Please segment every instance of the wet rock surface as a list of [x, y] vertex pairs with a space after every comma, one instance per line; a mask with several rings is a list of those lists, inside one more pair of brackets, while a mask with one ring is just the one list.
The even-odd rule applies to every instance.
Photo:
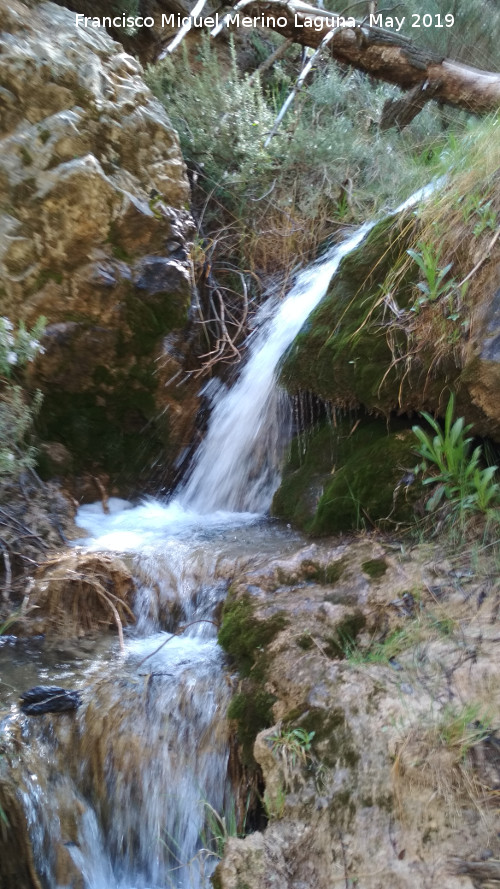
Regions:
[[47, 713], [53, 713], [73, 711], [78, 709], [82, 702], [79, 692], [69, 690], [56, 686], [36, 686], [19, 695], [21, 700], [20, 709], [26, 715], [39, 715]]
[[[415, 287], [418, 277], [416, 269], [408, 266], [395, 283], [391, 276], [418, 236], [418, 223], [413, 212], [406, 211], [396, 217], [387, 217], [375, 225], [362, 243], [343, 260], [326, 296], [310, 316], [289, 350], [281, 370], [282, 383], [293, 393], [311, 392], [329, 402], [334, 409], [360, 408], [388, 419], [393, 414], [409, 414], [425, 409], [443, 416], [450, 390], [456, 392], [458, 412], [474, 425], [474, 432], [500, 441], [500, 416], [496, 394], [500, 378], [498, 338], [500, 265], [499, 242], [493, 238], [490, 250], [486, 241], [452, 227], [445, 250], [454, 258], [453, 273], [463, 272], [468, 284], [467, 296], [461, 301], [457, 315], [431, 300], [420, 308], [416, 302]], [[498, 185], [491, 193], [493, 202], [499, 201]], [[387, 286], [387, 298], [379, 297]]]

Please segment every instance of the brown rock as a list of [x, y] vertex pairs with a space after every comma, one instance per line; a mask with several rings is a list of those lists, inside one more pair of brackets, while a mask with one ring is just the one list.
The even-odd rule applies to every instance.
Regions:
[[158, 395], [157, 359], [161, 357], [162, 337], [185, 324], [193, 287], [189, 250], [192, 222], [188, 212], [189, 188], [177, 138], [164, 111], [143, 82], [141, 66], [101, 29], [77, 29], [74, 13], [48, 2], [29, 5], [17, 0], [0, 0], [2, 76], [0, 111], [0, 314], [31, 324], [42, 314], [48, 318], [45, 352], [30, 370], [30, 384], [45, 392], [40, 421], [43, 437], [62, 443], [74, 455], [75, 471], [104, 471], [131, 477], [147, 464], [174, 462], [177, 443], [169, 428], [169, 418]]

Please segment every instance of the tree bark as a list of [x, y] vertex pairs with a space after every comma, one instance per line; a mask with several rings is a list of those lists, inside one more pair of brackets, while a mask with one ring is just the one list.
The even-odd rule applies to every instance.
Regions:
[[[358, 21], [355, 27], [341, 27], [334, 34], [327, 49], [336, 60], [349, 64], [377, 78], [394, 84], [406, 90], [429, 84], [432, 89], [432, 97], [448, 104], [460, 107], [475, 113], [486, 113], [500, 109], [500, 73], [484, 71], [443, 57], [434, 52], [415, 46], [411, 40], [395, 32], [372, 26], [364, 21]], [[299, 2], [275, 0], [255, 0], [255, 2], [243, 2], [234, 8], [243, 16], [264, 18], [263, 27], [269, 27], [297, 43], [316, 48], [324, 39], [337, 15]], [[324, 24], [318, 21], [317, 28], [307, 22], [307, 18], [324, 19]], [[274, 25], [266, 25], [264, 21], [268, 18], [277, 20]]]

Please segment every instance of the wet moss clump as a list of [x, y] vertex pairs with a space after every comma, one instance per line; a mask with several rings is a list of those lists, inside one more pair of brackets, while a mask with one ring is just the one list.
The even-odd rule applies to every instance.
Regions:
[[[281, 380], [290, 392], [310, 391], [339, 405], [352, 406], [361, 404], [370, 408], [376, 407], [387, 412], [397, 406], [401, 371], [388, 342], [386, 317], [387, 311], [380, 288], [390, 270], [400, 262], [410, 244], [411, 227], [407, 226], [407, 219], [404, 215], [396, 218], [389, 217], [376, 224], [363, 243], [344, 258], [326, 296], [306, 322], [287, 353], [281, 372]], [[404, 331], [394, 329], [392, 348], [401, 354], [408, 350]], [[397, 294], [398, 306], [403, 309], [412, 297], [410, 286], [406, 287], [402, 281]]]
[[228, 718], [237, 721], [237, 737], [241, 747], [241, 758], [244, 765], [253, 769], [257, 768], [253, 755], [253, 746], [257, 733], [273, 724], [272, 707], [276, 698], [265, 691], [264, 685], [267, 671], [267, 659], [265, 649], [288, 622], [284, 614], [279, 613], [263, 618], [255, 617], [255, 604], [249, 594], [240, 596], [230, 591], [222, 612], [222, 621], [218, 636], [219, 643], [234, 661], [243, 680], [238, 694], [233, 697], [228, 710]]
[[265, 659], [263, 650], [288, 623], [284, 613], [278, 613], [262, 619], [254, 617], [255, 606], [250, 595], [238, 597], [230, 592], [223, 609], [222, 616], [222, 622], [218, 637], [219, 644], [233, 659], [241, 675], [246, 678], [252, 672], [253, 678], [261, 678], [265, 670]]
[[[43, 408], [38, 423], [38, 433], [43, 439], [59, 441], [66, 446], [74, 458], [74, 468], [77, 473], [97, 465], [114, 480], [140, 479], [143, 474], [149, 472], [151, 466], [164, 457], [168, 442], [168, 422], [166, 418], [158, 416], [152, 391], [139, 387], [135, 388], [129, 383], [116, 384], [113, 392], [96, 390], [88, 392], [69, 392], [48, 390], [44, 397]], [[143, 435], [146, 427], [149, 435]]]
[[297, 646], [305, 651], [309, 650], [314, 647], [314, 642], [312, 637], [310, 633], [304, 633], [299, 636], [296, 641]]
[[281, 382], [292, 393], [309, 392], [340, 408], [362, 407], [386, 416], [393, 411], [403, 410], [408, 413], [433, 404], [438, 407], [443, 389], [454, 384], [462, 371], [453, 348], [442, 350], [436, 363], [436, 338], [445, 338], [452, 346], [450, 322], [440, 318], [436, 336], [429, 333], [428, 340], [417, 339], [411, 323], [404, 324], [403, 312], [414, 307], [418, 292], [415, 288], [418, 278], [415, 268], [408, 260], [407, 249], [415, 245], [418, 225], [411, 211], [380, 220], [357, 248], [344, 257], [325, 297], [309, 317], [287, 352], [281, 371]]
[[[299, 714], [294, 710], [293, 717], [299, 726], [309, 732], [314, 732], [314, 740], [317, 753], [322, 763], [331, 768], [340, 767], [355, 768], [361, 756], [355, 748], [351, 731], [347, 723], [345, 712], [340, 708], [325, 709], [318, 707], [312, 707]], [[288, 714], [283, 722], [290, 722], [292, 714]]]
[[346, 563], [346, 559], [339, 559], [324, 566], [312, 561], [302, 562], [302, 569], [307, 571], [307, 579], [321, 585], [326, 585], [333, 586], [341, 579], [345, 571]]
[[[384, 420], [363, 418], [353, 433], [351, 424], [344, 421], [334, 429], [327, 423], [307, 440], [305, 452], [301, 459], [298, 443], [294, 443], [280, 486], [273, 499], [272, 514], [290, 522], [314, 536], [319, 536], [383, 525], [392, 527], [396, 524], [410, 522], [413, 515], [413, 506], [418, 496], [418, 486], [407, 487], [404, 480], [415, 463], [413, 434], [406, 421], [396, 418], [392, 419], [389, 427]], [[333, 571], [338, 563], [332, 563]]]
[[371, 559], [362, 563], [362, 570], [371, 578], [375, 580], [384, 576], [388, 568], [386, 561], [382, 558], [378, 559]]
[[227, 717], [236, 721], [238, 738], [241, 748], [241, 761], [245, 767], [255, 767], [256, 763], [253, 754], [253, 747], [257, 734], [264, 729], [270, 727], [274, 721], [272, 711], [272, 707], [276, 700], [276, 697], [262, 690], [257, 690], [254, 684], [247, 681], [243, 685], [244, 690], [233, 697], [228, 709]]

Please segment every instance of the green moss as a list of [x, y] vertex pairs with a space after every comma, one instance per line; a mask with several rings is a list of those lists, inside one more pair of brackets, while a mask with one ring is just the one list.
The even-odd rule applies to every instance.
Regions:
[[40, 141], [41, 139], [42, 144], [46, 144], [46, 143], [50, 138], [51, 134], [49, 130], [48, 129], [44, 129], [40, 131], [39, 135]]
[[[67, 447], [75, 459], [75, 471], [80, 472], [97, 465], [114, 479], [131, 480], [137, 481], [157, 461], [163, 459], [168, 441], [168, 424], [166, 416], [157, 417], [153, 392], [131, 386], [128, 381], [115, 380], [113, 392], [100, 391], [98, 387], [93, 391], [83, 392], [71, 392], [47, 390], [45, 395], [37, 425], [39, 434], [43, 439], [59, 441]], [[147, 437], [143, 434], [146, 425], [148, 429]]]
[[132, 261], [131, 255], [121, 246], [117, 244], [111, 244], [111, 250], [113, 257], [119, 260], [124, 262], [128, 262]]
[[274, 496], [271, 511], [274, 516], [293, 522], [297, 526], [306, 530], [315, 512], [325, 484], [325, 480], [329, 478], [334, 463], [337, 440], [330, 424], [324, 424], [305, 440], [306, 451], [302, 453], [303, 440], [294, 439], [284, 470], [281, 484]]
[[210, 878], [210, 882], [213, 888], [214, 889], [223, 889], [222, 883], [220, 875], [219, 867], [218, 866]]
[[93, 380], [95, 384], [100, 385], [111, 385], [114, 381], [113, 375], [107, 367], [103, 365], [98, 365], [95, 369], [93, 373]]
[[[282, 380], [290, 391], [309, 390], [328, 398], [336, 404], [363, 404], [367, 406], [380, 406], [385, 392], [389, 394], [391, 406], [394, 402], [394, 390], [398, 383], [399, 372], [395, 367], [391, 369], [392, 355], [387, 341], [384, 315], [386, 308], [381, 299], [380, 285], [391, 268], [405, 252], [409, 236], [402, 234], [403, 219], [387, 218], [376, 225], [362, 244], [344, 258], [326, 297], [312, 314], [293, 343], [282, 368]], [[405, 301], [398, 292], [398, 302], [401, 306]]]
[[298, 647], [305, 651], [309, 650], [313, 647], [314, 643], [312, 637], [310, 633], [305, 633], [300, 636], [296, 640]]
[[[417, 487], [406, 489], [401, 480], [415, 462], [413, 434], [404, 421], [393, 419], [389, 431], [385, 421], [364, 418], [351, 434], [351, 423], [341, 422], [335, 430], [329, 425], [324, 425], [307, 440], [302, 465], [297, 460], [298, 448], [295, 444], [283, 473], [282, 482], [272, 502], [272, 513], [294, 524], [313, 535], [332, 534], [387, 523], [393, 524], [408, 521], [412, 518], [412, 506], [417, 495]], [[333, 583], [340, 563], [333, 563], [329, 568]]]
[[345, 462], [325, 488], [309, 530], [314, 535], [330, 534], [348, 530], [410, 522], [413, 517], [413, 503], [417, 493], [417, 488], [408, 492], [400, 482], [413, 463], [414, 438], [410, 429], [399, 433], [382, 436], [371, 445], [361, 449]]
[[125, 298], [125, 304], [126, 310], [125, 317], [132, 336], [130, 347], [134, 354], [141, 356], [149, 354], [152, 350], [159, 338], [174, 329], [183, 327], [187, 321], [190, 298], [190, 294], [187, 290], [183, 293], [171, 293], [165, 292], [157, 293], [150, 297], [146, 297], [144, 293], [132, 287]]
[[335, 633], [327, 639], [324, 648], [326, 654], [333, 659], [345, 658], [347, 650], [352, 646], [358, 635], [364, 627], [366, 623], [366, 618], [361, 610], [358, 609], [346, 615], [335, 628]]
[[[306, 710], [298, 717], [295, 710], [295, 718], [299, 726], [309, 732], [315, 732], [314, 740], [317, 753], [321, 761], [328, 767], [342, 767], [355, 768], [360, 757], [354, 746], [351, 732], [347, 723], [344, 711], [340, 708], [325, 709], [318, 707], [313, 707]], [[290, 713], [286, 715], [284, 722], [289, 722]]]
[[302, 563], [301, 570], [306, 570], [308, 579], [320, 585], [334, 585], [340, 580], [344, 573], [346, 565], [345, 559], [341, 559], [323, 566], [310, 560]]
[[271, 726], [274, 721], [272, 711], [272, 707], [277, 698], [261, 689], [256, 688], [254, 682], [247, 682], [243, 691], [234, 696], [228, 708], [228, 718], [236, 721], [238, 738], [242, 749], [242, 761], [245, 766], [255, 766], [255, 761], [253, 755], [253, 747], [256, 736], [262, 730]]
[[256, 618], [254, 614], [255, 606], [250, 595], [237, 597], [230, 592], [223, 609], [221, 626], [218, 637], [219, 644], [234, 660], [241, 675], [249, 676], [252, 670], [252, 676], [259, 678], [265, 671], [265, 654], [263, 650], [288, 623], [284, 613], [278, 613], [266, 618]]
[[33, 162], [33, 158], [28, 150], [25, 146], [21, 146], [20, 153], [23, 165], [27, 166], [31, 166]]
[[362, 244], [344, 258], [326, 296], [311, 315], [288, 351], [282, 366], [281, 379], [290, 392], [309, 391], [340, 407], [362, 406], [386, 415], [405, 406], [414, 409], [421, 406], [422, 382], [442, 388], [444, 383], [458, 378], [459, 370], [452, 362], [445, 368], [440, 366], [437, 380], [431, 380], [436, 374], [434, 348], [419, 352], [419, 359], [408, 368], [404, 360], [394, 360], [394, 356], [404, 356], [413, 350], [403, 325], [389, 325], [394, 318], [387, 306], [385, 296], [389, 292], [399, 308], [407, 308], [414, 299], [414, 271], [409, 263], [407, 273], [400, 275], [396, 292], [391, 285], [391, 273], [407, 259], [406, 252], [415, 239], [415, 224], [410, 216], [404, 214], [396, 218], [390, 217], [376, 225]]
[[53, 281], [59, 285], [61, 285], [63, 281], [63, 274], [59, 271], [52, 269], [45, 269], [40, 272], [31, 288], [31, 292], [35, 293], [43, 288], [49, 281]]
[[267, 658], [265, 648], [287, 624], [287, 620], [281, 612], [266, 618], [255, 618], [255, 604], [249, 594], [238, 598], [231, 590], [223, 609], [221, 626], [218, 637], [219, 643], [234, 660], [241, 675], [245, 678], [242, 683], [240, 692], [232, 699], [228, 711], [228, 718], [236, 720], [238, 728], [238, 738], [242, 748], [242, 760], [246, 766], [257, 768], [253, 757], [253, 745], [258, 732], [273, 724], [272, 706], [276, 699], [262, 688], [266, 678]]
[[382, 557], [377, 559], [371, 559], [362, 563], [362, 568], [363, 572], [373, 579], [378, 579], [383, 576], [384, 576], [388, 568], [386, 561]]

